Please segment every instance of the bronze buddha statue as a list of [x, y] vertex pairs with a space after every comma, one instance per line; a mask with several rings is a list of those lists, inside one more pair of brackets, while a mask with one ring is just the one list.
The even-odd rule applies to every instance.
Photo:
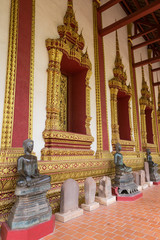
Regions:
[[120, 152], [121, 150], [121, 146], [118, 142], [115, 146], [116, 150], [116, 153], [114, 155], [114, 161], [115, 165], [116, 173], [117, 174], [129, 173], [132, 172], [132, 168], [131, 167], [127, 167], [123, 162], [123, 156]]
[[33, 149], [34, 143], [31, 139], [28, 139], [23, 142], [24, 154], [25, 152], [25, 154], [19, 157], [17, 161], [17, 170], [19, 174], [19, 178], [17, 182], [17, 186], [23, 187], [27, 186], [26, 187], [43, 184], [44, 183], [49, 183], [50, 181], [50, 176], [46, 175], [40, 175], [38, 168], [37, 159], [37, 157], [31, 154]]

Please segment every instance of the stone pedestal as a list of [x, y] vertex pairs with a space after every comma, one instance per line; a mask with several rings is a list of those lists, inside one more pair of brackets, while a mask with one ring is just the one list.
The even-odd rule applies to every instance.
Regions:
[[95, 201], [99, 203], [99, 204], [108, 206], [109, 205], [116, 202], [116, 196], [111, 196], [107, 198], [99, 197], [96, 196], [95, 200], [97, 200]]
[[55, 217], [53, 214], [51, 218], [49, 221], [45, 221], [44, 223], [41, 223], [37, 225], [35, 225], [26, 229], [11, 230], [7, 223], [6, 222], [2, 224], [1, 231], [1, 236], [2, 240], [38, 240], [44, 237], [49, 234], [50, 234], [54, 231], [55, 223]]
[[94, 202], [90, 204], [81, 204], [81, 208], [86, 211], [92, 211], [98, 208], [99, 208], [99, 203], [98, 202]]
[[147, 181], [148, 187], [152, 187], [153, 186], [153, 182], [151, 181], [149, 181], [148, 183]]
[[55, 214], [56, 221], [57, 220], [63, 222], [65, 222], [77, 217], [83, 215], [83, 209], [79, 208], [78, 207], [79, 192], [79, 188], [78, 184], [75, 180], [71, 179], [67, 179], [63, 184], [61, 188], [60, 207], [60, 212]]
[[123, 196], [127, 196], [137, 194], [138, 192], [137, 186], [134, 182], [134, 178], [132, 173], [125, 173], [121, 175], [116, 174], [118, 175], [115, 176], [115, 182], [114, 187], [118, 187], [118, 194]]
[[52, 215], [52, 210], [46, 197], [46, 193], [50, 188], [50, 183], [46, 183], [44, 184], [39, 186], [23, 187], [16, 187], [15, 194], [17, 197], [16, 201], [14, 205], [11, 210], [11, 212], [8, 218], [8, 224], [11, 229], [23, 229], [28, 228], [34, 225], [50, 220]]
[[83, 215], [83, 209], [79, 208], [78, 209], [71, 211], [69, 211], [65, 213], [55, 213], [55, 217], [57, 221], [64, 222], [68, 221], [72, 219], [80, 216]]
[[141, 192], [137, 191], [136, 193], [130, 194], [125, 194], [119, 195], [118, 191], [118, 187], [112, 187], [112, 192], [115, 196], [116, 194], [116, 200], [119, 201], [134, 201], [142, 197], [143, 195]]

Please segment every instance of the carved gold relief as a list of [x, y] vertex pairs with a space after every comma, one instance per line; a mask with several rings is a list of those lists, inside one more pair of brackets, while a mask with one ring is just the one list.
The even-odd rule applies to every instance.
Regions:
[[[64, 24], [57, 27], [60, 39], [46, 39], [46, 45], [49, 56], [48, 73], [47, 92], [46, 121], [45, 125], [45, 129], [43, 133], [43, 137], [45, 142], [45, 148], [41, 150], [42, 156], [42, 160], [48, 161], [49, 160], [59, 160], [59, 158], [67, 159], [68, 160], [74, 158], [72, 157], [82, 159], [84, 155], [84, 160], [88, 156], [93, 158], [94, 152], [90, 150], [90, 146], [93, 141], [93, 137], [91, 137], [90, 124], [91, 119], [90, 114], [90, 90], [89, 81], [91, 74], [91, 63], [87, 51], [83, 54], [84, 43], [84, 39], [81, 32], [79, 35], [78, 30], [78, 24], [75, 18], [75, 14], [73, 10], [73, 5], [72, 0], [68, 0], [67, 10], [63, 20]], [[80, 67], [85, 67], [86, 71], [85, 84], [85, 99], [86, 103], [85, 110], [86, 115], [85, 124], [86, 133], [84, 135], [77, 133], [67, 132], [67, 121], [70, 121], [67, 119], [68, 113], [67, 94], [68, 90], [67, 83], [67, 76], [62, 75], [61, 68], [62, 61], [64, 56], [69, 60], [73, 60], [78, 63]]]
[[1, 148], [5, 149], [12, 146], [12, 137], [14, 110], [14, 103], [16, 74], [16, 70], [17, 50], [17, 39], [18, 19], [18, 0], [12, 1], [14, 0], [11, 1], [10, 20], [10, 29], [9, 34], [8, 53], [7, 68], [6, 81], [5, 92], [4, 109], [3, 118], [2, 133], [1, 144]]
[[139, 151], [140, 150], [139, 135], [137, 125], [137, 120], [138, 118], [136, 108], [136, 93], [135, 95], [136, 89], [136, 85], [134, 81], [134, 72], [135, 70], [133, 69], [132, 54], [132, 41], [130, 37], [132, 36], [132, 25], [133, 25], [132, 23], [127, 25], [128, 37], [128, 46], [129, 60], [130, 70], [131, 84], [132, 94], [132, 98], [133, 120], [134, 137], [135, 143], [135, 151]]
[[59, 118], [60, 124], [60, 130], [63, 131], [67, 131], [67, 77], [63, 75], [61, 75], [60, 84], [60, 110], [59, 114], [60, 114]]
[[99, 1], [93, 1], [93, 18], [94, 36], [94, 51], [95, 69], [95, 79], [96, 97], [96, 114], [97, 138], [97, 147], [96, 158], [102, 158], [103, 156], [103, 146], [102, 127], [102, 121], [101, 104], [101, 99], [100, 84], [100, 80], [99, 61], [99, 57], [98, 38], [98, 26], [97, 21], [98, 23], [97, 14], [97, 9], [99, 6]]
[[[131, 88], [129, 84], [128, 87], [126, 83], [127, 77], [125, 70], [124, 72], [124, 67], [120, 54], [118, 38], [117, 31], [116, 34], [116, 50], [115, 67], [113, 70], [114, 78], [113, 78], [109, 81], [110, 93], [111, 97], [110, 98], [111, 106], [112, 132], [112, 142], [113, 148], [115, 151], [114, 147], [115, 143], [120, 142], [122, 146], [122, 150], [133, 150], [133, 148], [135, 144], [133, 141], [132, 127], [131, 110], [130, 104], [131, 100]], [[118, 107], [117, 109], [118, 93], [120, 91], [129, 96], [130, 96], [128, 102], [128, 109], [130, 133], [130, 141], [125, 141], [120, 139], [119, 125], [118, 122]]]
[[[142, 84], [141, 95], [142, 95], [139, 101], [140, 105], [140, 109], [141, 123], [141, 129], [142, 141], [142, 145], [144, 152], [146, 149], [151, 147], [154, 152], [155, 150], [155, 140], [153, 126], [153, 102], [149, 99], [151, 98], [151, 94], [148, 87], [147, 82], [145, 80], [144, 73], [144, 69], [142, 65]], [[153, 140], [153, 144], [147, 142], [147, 135], [146, 118], [146, 108], [147, 108], [151, 109], [152, 115], [151, 113], [152, 124]]]

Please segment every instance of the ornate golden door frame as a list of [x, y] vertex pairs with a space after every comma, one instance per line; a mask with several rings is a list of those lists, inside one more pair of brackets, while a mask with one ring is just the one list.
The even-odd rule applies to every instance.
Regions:
[[153, 119], [154, 110], [153, 109], [153, 103], [150, 99], [151, 95], [148, 89], [148, 86], [145, 80], [144, 75], [144, 70], [142, 66], [142, 84], [141, 95], [142, 95], [139, 101], [140, 105], [141, 124], [142, 142], [142, 147], [143, 151], [146, 151], [147, 148], [150, 148], [152, 152], [156, 152], [155, 135], [154, 129], [153, 126], [154, 126]]
[[[91, 75], [91, 63], [89, 59], [87, 51], [84, 54], [82, 51], [84, 47], [84, 41], [82, 33], [78, 34], [78, 24], [75, 18], [75, 15], [73, 11], [73, 4], [71, 0], [68, 1], [68, 7], [64, 19], [64, 25], [58, 26], [59, 39], [46, 39], [46, 45], [49, 56], [47, 93], [47, 104], [46, 108], [47, 114], [46, 118], [45, 129], [43, 133], [43, 137], [45, 142], [45, 148], [41, 150], [42, 160], [54, 160], [58, 159], [87, 158], [92, 158], [94, 153], [90, 148], [93, 141], [90, 130], [90, 94], [89, 79]], [[67, 131], [63, 131], [60, 112], [63, 104], [60, 104], [61, 96], [61, 82], [62, 74], [67, 76], [67, 89], [68, 87], [67, 110], [68, 114], [67, 118], [68, 123], [66, 127]]]
[[[124, 70], [124, 66], [120, 55], [118, 38], [117, 31], [116, 34], [116, 50], [115, 67], [113, 70], [114, 78], [112, 78], [109, 82], [110, 91], [111, 99], [111, 109], [112, 131], [112, 142], [113, 150], [115, 150], [115, 145], [118, 141], [121, 144], [122, 148], [122, 150], [127, 151], [133, 151], [134, 149], [135, 144], [133, 140], [132, 132], [131, 111], [130, 103], [131, 101], [131, 88], [128, 84], [128, 87], [126, 83], [127, 78], [126, 73]], [[127, 130], [125, 130], [123, 124], [123, 119], [126, 124]], [[122, 105], [122, 104], [124, 104], [124, 110]], [[122, 116], [122, 112], [123, 114], [125, 116]], [[124, 133], [122, 132], [125, 131]]]

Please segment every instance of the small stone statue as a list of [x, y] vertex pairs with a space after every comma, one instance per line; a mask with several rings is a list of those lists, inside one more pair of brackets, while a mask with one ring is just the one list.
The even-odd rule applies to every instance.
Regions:
[[119, 174], [127, 173], [132, 172], [132, 168], [131, 167], [127, 167], [123, 162], [123, 156], [120, 152], [121, 150], [121, 146], [118, 142], [115, 146], [116, 150], [116, 153], [114, 155], [114, 162], [116, 166], [116, 173]]
[[28, 139], [23, 142], [23, 146], [25, 155], [19, 157], [17, 161], [17, 170], [19, 174], [19, 178], [17, 182], [17, 185], [21, 187], [27, 186], [26, 187], [37, 185], [45, 183], [50, 182], [50, 176], [44, 175], [40, 175], [38, 168], [37, 159], [37, 157], [33, 155], [31, 155], [33, 149], [34, 143], [31, 139]]
[[31, 154], [33, 147], [33, 141], [30, 139], [28, 139], [23, 142], [23, 145], [25, 154], [19, 157], [17, 161], [17, 170], [19, 174], [19, 178], [17, 182], [16, 189], [15, 188], [16, 201], [11, 210], [10, 214], [8, 218], [8, 224], [11, 229], [25, 229], [40, 223], [51, 220], [52, 214], [52, 210], [48, 201], [46, 197], [46, 192], [51, 188], [50, 181], [50, 176], [44, 175], [40, 175], [37, 162], [37, 157]]
[[154, 182], [159, 182], [160, 180], [160, 175], [158, 173], [158, 164], [154, 163], [152, 160], [151, 152], [150, 149], [146, 149], [147, 161], [149, 165], [150, 180]]

